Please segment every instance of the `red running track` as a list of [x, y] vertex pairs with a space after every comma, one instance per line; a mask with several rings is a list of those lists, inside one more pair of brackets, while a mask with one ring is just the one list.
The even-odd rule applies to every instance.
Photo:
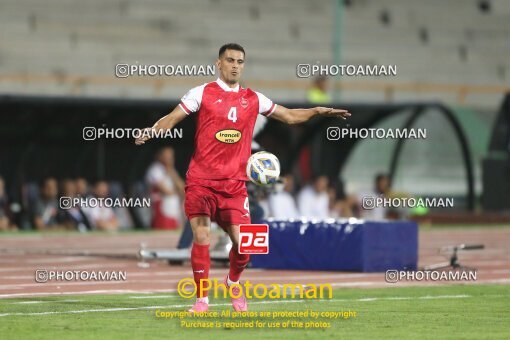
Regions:
[[[152, 261], [148, 267], [142, 264], [135, 258], [141, 242], [145, 242], [148, 248], [171, 248], [176, 245], [179, 234], [174, 232], [152, 232], [146, 233], [98, 234], [38, 234], [0, 235], [0, 298], [85, 294], [143, 293], [154, 292], [174, 292], [180, 279], [193, 276], [188, 262], [180, 266], [170, 266], [164, 261]], [[241, 278], [254, 284], [289, 283], [329, 283], [334, 287], [388, 287], [422, 285], [468, 284], [510, 284], [510, 228], [464, 229], [453, 229], [443, 230], [421, 230], [419, 238], [419, 266], [446, 261], [445, 257], [438, 254], [439, 247], [458, 244], [483, 243], [486, 249], [461, 252], [459, 258], [461, 263], [478, 269], [477, 281], [409, 281], [392, 284], [385, 282], [385, 273], [364, 273], [342, 272], [262, 270], [258, 269], [247, 269]], [[35, 280], [35, 271], [40, 269], [66, 271], [127, 271], [127, 281], [52, 281], [38, 284]], [[223, 264], [213, 264], [211, 271], [211, 279], [217, 278], [221, 283], [228, 270]], [[109, 256], [94, 256], [98, 254], [106, 254]]]

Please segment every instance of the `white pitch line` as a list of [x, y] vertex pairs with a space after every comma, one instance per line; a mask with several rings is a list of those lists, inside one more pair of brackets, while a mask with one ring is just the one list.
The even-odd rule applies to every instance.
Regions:
[[[169, 308], [189, 308], [192, 303], [184, 305], [178, 305], [156, 306], [130, 307], [116, 308], [83, 310], [65, 311], [39, 312], [27, 313], [8, 313], [0, 314], [0, 317], [7, 316], [30, 316], [43, 315], [66, 314], [78, 314], [83, 313], [106, 312], [128, 311], [141, 310], [147, 310]], [[267, 304], [290, 303], [302, 303], [307, 301], [305, 300], [294, 300], [284, 301], [278, 300], [276, 301], [267, 301], [251, 302], [251, 304]], [[221, 304], [208, 304], [212, 307], [221, 306], [230, 306], [232, 303], [223, 303]]]
[[179, 296], [175, 295], [148, 295], [146, 296], [131, 296], [128, 298], [133, 299], [149, 299], [166, 298], [176, 298]]
[[25, 301], [20, 301], [12, 302], [12, 304], [35, 304], [53, 302], [59, 303], [64, 302], [79, 302], [84, 300], [78, 299], [64, 299], [66, 300], [52, 301], [54, 300], [48, 301], [39, 300]]
[[374, 301], [397, 300], [418, 300], [441, 299], [447, 299], [468, 298], [473, 296], [469, 295], [462, 294], [464, 295], [441, 295], [431, 296], [431, 295], [415, 297], [410, 296], [406, 296], [398, 297], [400, 296], [392, 297], [371, 297], [355, 299], [321, 299], [316, 301], [325, 302], [370, 302]]
[[[190, 304], [184, 305], [151, 306], [149, 306], [100, 309], [79, 310], [69, 311], [31, 312], [33, 313], [8, 313], [0, 314], [0, 317], [7, 316], [29, 316], [44, 315], [67, 314], [93, 313], [96, 312], [114, 312], [123, 311], [146, 310], [169, 308], [186, 308], [190, 306]], [[349, 299], [328, 299], [314, 300], [317, 301], [351, 301], [364, 302], [380, 300], [405, 300], [424, 299], [422, 300], [434, 299], [467, 298], [473, 296], [467, 295], [439, 295], [435, 296], [427, 295], [428, 296], [414, 297], [391, 297], [371, 298]], [[308, 300], [273, 300], [269, 301], [264, 301], [250, 302], [251, 305], [256, 304], [267, 304], [290, 303], [302, 303], [310, 301]], [[224, 303], [220, 304], [210, 304], [211, 307], [222, 306], [230, 306], [230, 303]]]
[[419, 297], [419, 299], [435, 299], [452, 298], [463, 298], [472, 297], [469, 295], [444, 295], [432, 296], [429, 295], [425, 296]]
[[[349, 299], [339, 300], [332, 299], [330, 300], [337, 301], [352, 301], [367, 302], [383, 300], [405, 300], [426, 299], [424, 300], [431, 299], [446, 299], [465, 298], [472, 297], [469, 295], [439, 295], [435, 296], [431, 296], [411, 297], [385, 297], [379, 298], [375, 297], [371, 298], [362, 298], [354, 300], [347, 300]], [[326, 301], [328, 300], [322, 299], [322, 301]]]
[[177, 291], [177, 289], [159, 289], [143, 290], [115, 289], [110, 290], [95, 290], [72, 292], [47, 292], [25, 293], [18, 293], [4, 294], [0, 294], [0, 299], [4, 299], [20, 297], [25, 297], [48, 296], [55, 296], [78, 295], [101, 294], [139, 294], [148, 293], [146, 294], [155, 293], [173, 293]]
[[[171, 293], [176, 292], [176, 289], [147, 289], [143, 290], [121, 289], [105, 289], [101, 290], [95, 290], [72, 292], [46, 292], [24, 293], [18, 293], [0, 294], [0, 299], [6, 298], [25, 297], [45, 296], [62, 295], [76, 295], [99, 294], [121, 294], [128, 293], [137, 294], [160, 293]], [[355, 286], [355, 287], [376, 285], [385, 283], [385, 281], [377, 282], [359, 282], [353, 282], [331, 283], [332, 286], [337, 287], [346, 287]], [[510, 278], [503, 278], [501, 279], [480, 279], [474, 282], [469, 282], [469, 284], [510, 284]], [[402, 282], [397, 285], [388, 284], [383, 287], [418, 286], [416, 285], [403, 285]], [[14, 290], [25, 289], [16, 284], [16, 287], [11, 287], [10, 290]], [[447, 282], [453, 284], [463, 283], [461, 282]], [[34, 284], [37, 285], [43, 286], [46, 284]], [[173, 280], [168, 280], [169, 285]], [[443, 286], [446, 283], [440, 282]], [[94, 282], [86, 282], [90, 284]], [[260, 277], [256, 280], [259, 281]]]

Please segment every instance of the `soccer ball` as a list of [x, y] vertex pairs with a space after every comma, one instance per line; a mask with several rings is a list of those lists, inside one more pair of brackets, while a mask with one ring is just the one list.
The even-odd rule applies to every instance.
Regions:
[[278, 158], [273, 154], [265, 151], [261, 151], [252, 155], [248, 160], [246, 171], [248, 177], [250, 181], [260, 186], [269, 185], [275, 183], [279, 177], [280, 173], [280, 164]]

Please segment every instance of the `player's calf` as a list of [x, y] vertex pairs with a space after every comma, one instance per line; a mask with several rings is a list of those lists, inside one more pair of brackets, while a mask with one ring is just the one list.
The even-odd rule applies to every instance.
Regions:
[[239, 281], [241, 275], [244, 270], [247, 266], [250, 260], [249, 254], [239, 254], [238, 249], [234, 244], [231, 249], [229, 253], [230, 266], [229, 269], [229, 278], [235, 282]]
[[204, 245], [193, 243], [192, 247], [191, 256], [191, 262], [193, 273], [194, 281], [197, 288], [197, 300], [196, 302], [190, 311], [207, 311], [208, 307], [208, 286], [207, 288], [208, 282], [210, 265], [209, 244]]

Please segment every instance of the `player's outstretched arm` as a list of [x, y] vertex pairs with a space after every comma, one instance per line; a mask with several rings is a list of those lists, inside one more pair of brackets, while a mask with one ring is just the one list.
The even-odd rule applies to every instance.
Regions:
[[346, 110], [342, 109], [338, 109], [323, 107], [317, 107], [306, 109], [290, 109], [280, 105], [277, 105], [274, 112], [269, 116], [283, 122], [287, 124], [297, 124], [302, 123], [307, 121], [313, 117], [318, 115], [322, 116], [337, 117], [344, 119], [352, 115]]
[[[147, 130], [154, 130], [154, 132], [162, 130], [167, 130], [171, 129], [186, 117], [187, 115], [179, 105], [174, 108], [174, 110], [160, 119], [151, 127], [144, 129]], [[151, 138], [151, 133], [145, 133], [140, 137], [135, 139], [135, 145], [141, 145]]]

